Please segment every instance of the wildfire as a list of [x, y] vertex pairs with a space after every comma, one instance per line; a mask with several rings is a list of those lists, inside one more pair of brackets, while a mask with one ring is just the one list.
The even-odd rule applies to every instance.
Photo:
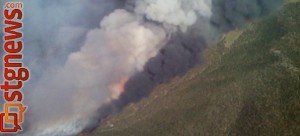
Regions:
[[124, 89], [125, 84], [128, 80], [128, 78], [123, 78], [119, 80], [120, 81], [110, 86], [109, 88], [112, 94], [112, 98], [115, 99], [119, 98], [120, 95], [125, 92], [125, 87]]

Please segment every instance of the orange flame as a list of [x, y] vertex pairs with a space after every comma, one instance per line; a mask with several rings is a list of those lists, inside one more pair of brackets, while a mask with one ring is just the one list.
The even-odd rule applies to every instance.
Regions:
[[117, 89], [118, 89], [121, 94], [125, 92], [125, 88], [123, 87], [125, 87], [125, 83], [126, 83], [128, 79], [126, 78], [124, 78], [120, 80], [118, 84], [116, 84]]
[[119, 98], [120, 95], [125, 92], [125, 87], [124, 89], [125, 84], [128, 80], [128, 78], [121, 78], [117, 83], [110, 86], [109, 88], [112, 93], [112, 97], [115, 99]]

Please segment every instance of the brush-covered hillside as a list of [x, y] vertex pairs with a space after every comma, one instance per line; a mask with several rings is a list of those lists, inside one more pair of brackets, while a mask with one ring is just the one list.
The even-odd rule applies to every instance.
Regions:
[[127, 106], [122, 112], [112, 116], [101, 123], [100, 127], [90, 134], [92, 136], [175, 136], [234, 135], [243, 136], [266, 135], [270, 136], [283, 135], [300, 135], [300, 3], [294, 0], [287, 4], [275, 15], [266, 19], [251, 23], [245, 28], [241, 30], [236, 30], [225, 35], [223, 39], [215, 46], [211, 46], [206, 50], [205, 59], [205, 63], [193, 69], [183, 77], [178, 77], [166, 84], [161, 85], [156, 88], [151, 95], [138, 103]]

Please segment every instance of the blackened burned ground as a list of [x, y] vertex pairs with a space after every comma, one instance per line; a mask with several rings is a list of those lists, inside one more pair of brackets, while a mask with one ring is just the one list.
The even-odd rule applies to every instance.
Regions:
[[109, 118], [102, 122], [101, 126], [89, 135], [94, 136], [188, 136], [211, 135], [295, 135], [300, 134], [300, 2], [288, 4], [277, 15], [262, 21], [250, 24], [245, 30], [237, 30], [228, 34], [224, 38], [217, 46], [212, 46], [207, 50], [205, 55], [206, 61], [204, 65], [193, 69], [185, 76], [179, 77], [168, 83], [158, 86], [152, 94], [138, 103], [129, 105], [120, 113]]

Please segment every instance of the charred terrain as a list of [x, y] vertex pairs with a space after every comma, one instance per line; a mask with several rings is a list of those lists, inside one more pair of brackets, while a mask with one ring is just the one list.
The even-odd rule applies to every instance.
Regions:
[[95, 130], [89, 135], [94, 136], [180, 136], [219, 135], [295, 135], [300, 134], [300, 2], [297, 0], [290, 0], [278, 13], [263, 20], [252, 22], [243, 29], [239, 29], [228, 33], [222, 38], [218, 44], [209, 47], [205, 52], [205, 63], [189, 71], [185, 76], [176, 78], [169, 82], [156, 87], [149, 97], [145, 98], [137, 103], [131, 104], [125, 108], [120, 113], [111, 116], [101, 122], [100, 127]]

